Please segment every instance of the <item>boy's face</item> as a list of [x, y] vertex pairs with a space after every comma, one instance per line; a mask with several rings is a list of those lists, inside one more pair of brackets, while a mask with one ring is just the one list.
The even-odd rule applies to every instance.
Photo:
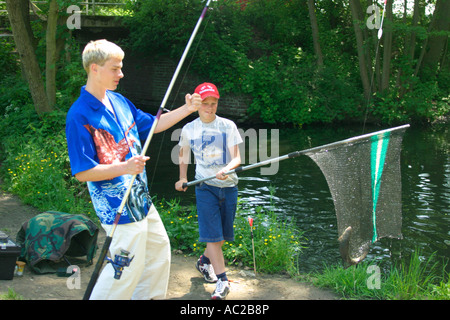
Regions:
[[122, 72], [122, 68], [123, 64], [121, 59], [115, 58], [111, 58], [105, 62], [103, 66], [96, 64], [91, 65], [91, 73], [95, 78], [96, 82], [101, 86], [109, 90], [115, 90], [119, 83], [120, 79], [124, 77], [124, 75]]
[[202, 104], [198, 111], [201, 120], [206, 123], [212, 122], [215, 118], [218, 104], [218, 99], [210, 96], [210, 97], [205, 98], [202, 102]]

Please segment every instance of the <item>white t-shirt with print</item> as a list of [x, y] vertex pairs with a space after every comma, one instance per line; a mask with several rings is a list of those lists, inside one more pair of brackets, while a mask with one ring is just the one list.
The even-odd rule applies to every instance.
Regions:
[[[216, 116], [215, 120], [209, 123], [204, 123], [198, 118], [184, 126], [181, 133], [179, 145], [181, 147], [189, 146], [193, 152], [196, 164], [196, 172], [195, 179], [200, 179], [216, 175], [216, 173], [225, 167], [232, 159], [229, 149], [234, 146], [243, 142], [241, 137], [234, 122], [228, 119]], [[237, 175], [233, 172], [226, 180], [212, 179], [204, 182], [210, 185], [221, 187], [229, 187], [237, 185], [238, 181]]]

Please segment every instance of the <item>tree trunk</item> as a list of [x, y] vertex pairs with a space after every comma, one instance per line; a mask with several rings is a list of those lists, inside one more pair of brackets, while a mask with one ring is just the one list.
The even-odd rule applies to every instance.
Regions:
[[382, 71], [381, 88], [381, 92], [383, 92], [390, 87], [389, 86], [390, 74], [391, 70], [390, 66], [392, 50], [392, 26], [393, 22], [392, 5], [393, 0], [387, 0], [385, 8], [386, 12], [385, 13], [385, 20], [383, 30], [383, 35], [384, 39], [383, 46], [384, 46], [383, 51], [383, 64]]
[[[24, 20], [23, 9], [24, 1], [10, 0], [6, 0], [7, 11], [11, 26], [17, 50], [18, 51], [25, 75], [35, 107], [36, 112], [39, 114], [46, 112], [52, 111], [47, 99], [45, 89], [37, 59], [34, 49], [33, 42], [26, 27], [26, 21]], [[27, 11], [28, 9], [28, 1], [27, 3]]]
[[58, 5], [56, 0], [51, 0], [48, 14], [47, 19], [46, 42], [46, 92], [49, 104], [52, 108], [56, 102], [56, 68], [57, 58], [56, 35], [58, 19]]
[[450, 31], [450, 0], [437, 0], [433, 17], [429, 30], [430, 34], [426, 43], [422, 51], [422, 55], [418, 67], [418, 74], [422, 81], [426, 81], [435, 77], [438, 72], [439, 63], [449, 35], [441, 31]]
[[[415, 48], [416, 46], [416, 33], [415, 28], [418, 27], [421, 9], [421, 4], [420, 0], [414, 0], [413, 17], [411, 27], [411, 33], [405, 37], [405, 42], [404, 51], [407, 58], [410, 64], [413, 65]], [[409, 69], [405, 70], [400, 69], [398, 82], [398, 86], [400, 87], [400, 98], [403, 97], [406, 92], [410, 89], [409, 87], [411, 78], [414, 76], [414, 73], [411, 74]], [[405, 71], [407, 71], [408, 76], [408, 80], [404, 81], [400, 78], [404, 75]]]
[[25, 23], [25, 27], [29, 36], [32, 41], [32, 42], [34, 49], [36, 49], [38, 44], [39, 40], [35, 38], [31, 27], [30, 20], [30, 13], [29, 15], [30, 10], [29, 6], [30, 0], [18, 0], [20, 3], [19, 7]]
[[362, 15], [361, 8], [358, 0], [350, 0], [350, 5], [353, 21], [354, 30], [356, 38], [358, 56], [360, 75], [363, 87], [364, 93], [365, 98], [368, 99], [371, 95], [371, 91], [369, 78], [368, 74], [366, 56], [366, 52], [364, 48], [364, 44], [363, 33], [361, 27], [362, 25], [366, 26], [364, 22], [359, 19]]
[[317, 60], [317, 63], [319, 67], [323, 66], [323, 56], [321, 50], [319, 38], [319, 34], [317, 21], [315, 13], [315, 7], [314, 0], [308, 0], [308, 7], [312, 32], [312, 36], [314, 45], [314, 49]]

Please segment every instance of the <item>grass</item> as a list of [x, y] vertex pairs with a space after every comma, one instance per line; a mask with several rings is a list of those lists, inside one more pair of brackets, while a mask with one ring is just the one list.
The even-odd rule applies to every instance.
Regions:
[[4, 294], [0, 294], [0, 300], [23, 300], [24, 298], [20, 295], [15, 292], [13, 288], [8, 288], [8, 292]]
[[403, 260], [398, 264], [386, 270], [370, 261], [365, 261], [356, 266], [354, 266], [344, 269], [340, 266], [326, 266], [324, 270], [320, 273], [316, 273], [312, 275], [314, 285], [332, 290], [346, 299], [372, 299], [395, 300], [450, 300], [450, 282], [448, 273], [445, 272], [445, 266], [440, 270], [439, 263], [435, 260], [434, 255], [424, 260], [420, 253], [419, 249], [411, 254], [409, 260]]

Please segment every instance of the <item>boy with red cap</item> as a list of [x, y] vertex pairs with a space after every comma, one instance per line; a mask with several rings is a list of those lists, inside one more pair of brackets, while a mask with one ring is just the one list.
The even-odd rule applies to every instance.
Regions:
[[217, 178], [196, 185], [196, 194], [199, 229], [199, 241], [207, 243], [205, 251], [196, 263], [196, 267], [203, 275], [207, 282], [217, 282], [216, 288], [211, 298], [217, 300], [225, 299], [230, 290], [225, 268], [222, 246], [225, 241], [234, 241], [233, 225], [237, 206], [237, 187], [238, 179], [235, 173], [227, 175], [225, 173], [239, 166], [241, 162], [238, 144], [242, 143], [242, 139], [234, 122], [216, 115], [220, 95], [215, 85], [211, 83], [202, 83], [194, 91], [201, 96], [202, 104], [198, 110], [199, 118], [185, 125], [182, 130], [179, 143], [180, 149], [179, 157], [180, 177], [174, 188], [179, 191], [187, 191], [182, 185], [187, 181], [187, 172], [190, 150], [193, 152], [196, 162], [196, 173], [195, 180], [215, 175]]

